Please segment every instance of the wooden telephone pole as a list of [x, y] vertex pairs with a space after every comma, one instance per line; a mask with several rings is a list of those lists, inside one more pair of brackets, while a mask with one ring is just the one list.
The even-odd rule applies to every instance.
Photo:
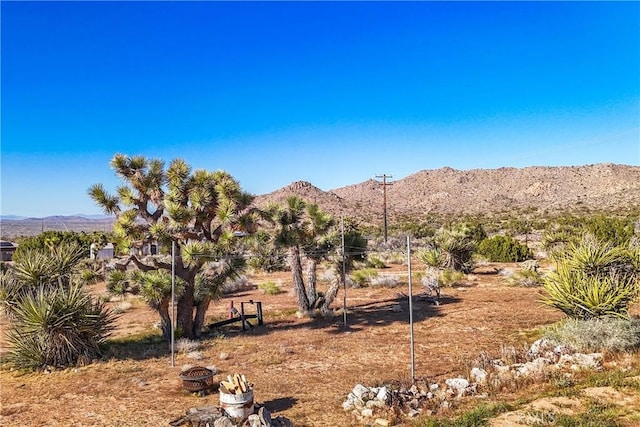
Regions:
[[383, 187], [383, 234], [384, 242], [387, 243], [387, 210], [386, 187], [393, 184], [386, 182], [387, 178], [392, 178], [392, 175], [381, 174], [383, 175], [376, 175], [376, 178], [381, 178], [383, 179], [382, 183]]

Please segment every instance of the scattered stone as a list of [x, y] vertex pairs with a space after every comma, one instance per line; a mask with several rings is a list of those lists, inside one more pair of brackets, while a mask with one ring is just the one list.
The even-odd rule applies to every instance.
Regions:
[[448, 379], [444, 382], [457, 394], [457, 397], [461, 397], [469, 386], [469, 380], [462, 378], [454, 378], [452, 379]]
[[486, 384], [487, 380], [488, 372], [483, 369], [475, 367], [471, 369], [470, 375], [470, 379], [471, 381], [482, 385]]
[[373, 410], [369, 408], [366, 408], [362, 410], [361, 413], [362, 416], [368, 418], [373, 416]]
[[220, 360], [227, 360], [229, 358], [229, 354], [225, 352], [221, 352], [218, 357], [219, 357]]
[[382, 418], [378, 418], [374, 421], [374, 425], [385, 427], [391, 426], [390, 425], [390, 421], [387, 420]]

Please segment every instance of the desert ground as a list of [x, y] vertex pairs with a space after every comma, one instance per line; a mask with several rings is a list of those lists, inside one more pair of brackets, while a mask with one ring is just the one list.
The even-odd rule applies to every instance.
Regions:
[[[3, 366], [0, 370], [1, 397], [0, 426], [166, 426], [189, 408], [219, 404], [217, 391], [202, 396], [184, 391], [179, 375], [185, 365], [216, 366], [216, 382], [235, 372], [244, 374], [254, 385], [255, 402], [266, 406], [273, 414], [287, 417], [297, 426], [354, 426], [362, 424], [340, 406], [357, 383], [370, 386], [411, 382], [410, 333], [406, 266], [397, 265], [380, 272], [399, 275], [402, 284], [394, 288], [350, 288], [346, 289], [347, 327], [340, 312], [331, 318], [311, 319], [297, 317], [290, 273], [250, 275], [251, 283], [258, 284], [266, 280], [278, 282], [283, 292], [268, 296], [257, 288], [228, 295], [210, 305], [209, 320], [226, 319], [230, 300], [238, 307], [241, 301], [262, 301], [265, 325], [242, 332], [238, 324], [208, 331], [200, 349], [203, 359], [194, 359], [187, 352], [177, 351], [175, 367], [171, 366], [170, 347], [160, 340], [160, 331], [152, 327], [158, 318], [143, 302], [132, 296], [126, 300], [131, 306], [120, 317], [104, 358], [86, 366], [47, 373], [26, 373]], [[464, 285], [442, 289], [442, 305], [436, 306], [418, 297], [423, 290], [419, 282], [414, 280], [414, 293], [415, 377], [433, 382], [468, 374], [471, 362], [483, 352], [499, 357], [506, 346], [522, 347], [538, 337], [540, 327], [561, 320], [562, 314], [539, 303], [542, 288], [511, 287], [496, 268], [516, 268], [516, 265], [488, 264], [467, 276]], [[539, 388], [532, 385], [516, 393], [494, 395], [484, 400], [530, 401]], [[341, 290], [333, 306], [339, 309], [344, 296]], [[91, 286], [97, 294], [104, 292], [104, 284]], [[478, 404], [479, 399], [462, 403], [468, 407]], [[123, 303], [115, 297], [110, 304], [116, 306]], [[3, 330], [8, 320], [1, 318]], [[2, 353], [7, 351], [3, 340]]]

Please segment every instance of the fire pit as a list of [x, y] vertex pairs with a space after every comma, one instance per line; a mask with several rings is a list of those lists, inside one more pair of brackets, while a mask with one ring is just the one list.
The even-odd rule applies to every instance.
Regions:
[[190, 392], [204, 392], [213, 387], [213, 377], [215, 372], [205, 367], [192, 367], [181, 373], [180, 377], [182, 380], [184, 389]]

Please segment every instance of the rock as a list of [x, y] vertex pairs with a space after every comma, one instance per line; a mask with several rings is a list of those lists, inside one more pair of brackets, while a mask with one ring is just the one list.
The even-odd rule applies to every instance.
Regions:
[[354, 397], [353, 402], [354, 407], [359, 410], [361, 410], [365, 408], [366, 406], [365, 402], [361, 399], [357, 397]]
[[451, 403], [449, 401], [445, 400], [443, 400], [440, 405], [440, 408], [443, 409], [447, 409], [451, 408]]
[[374, 423], [374, 425], [383, 427], [387, 427], [390, 426], [390, 421], [381, 418], [377, 418]]
[[589, 369], [596, 369], [600, 367], [603, 359], [602, 353], [592, 353], [590, 354], [577, 353], [573, 354], [565, 354], [561, 356], [559, 362], [558, 360], [558, 365], [563, 366], [570, 365], [572, 370]]
[[219, 357], [220, 360], [227, 360], [229, 358], [229, 354], [225, 352], [221, 352], [218, 357]]
[[361, 411], [361, 415], [368, 418], [373, 416], [373, 410], [370, 408], [366, 408]]
[[439, 388], [439, 384], [435, 383], [429, 386], [429, 389], [430, 391], [434, 391], [438, 389]]
[[418, 417], [416, 416], [420, 415], [420, 411], [415, 409], [412, 409], [408, 411], [406, 415], [411, 418]]
[[234, 423], [227, 417], [225, 416], [215, 420], [213, 424], [213, 427], [234, 427]]
[[388, 387], [381, 387], [377, 393], [376, 398], [378, 400], [386, 403], [389, 397], [389, 392], [387, 388]]
[[554, 348], [554, 343], [549, 340], [544, 338], [540, 338], [533, 343], [530, 347], [528, 353], [529, 357], [534, 358], [541, 357]]
[[450, 388], [456, 392], [458, 398], [462, 396], [469, 385], [469, 381], [467, 379], [461, 378], [454, 378], [452, 379], [447, 379], [445, 382]]
[[360, 384], [358, 384], [353, 388], [352, 393], [358, 398], [362, 398], [363, 394], [369, 391], [370, 390], [366, 387]]
[[271, 415], [269, 411], [264, 407], [261, 407], [258, 412], [259, 417], [263, 427], [271, 427]]
[[373, 399], [366, 402], [366, 407], [371, 409], [376, 408], [384, 409], [386, 407], [386, 403], [383, 401], [377, 399]]
[[487, 380], [488, 373], [484, 370], [480, 368], [475, 367], [471, 369], [470, 376], [471, 381], [475, 382], [482, 385], [482, 384], [486, 384]]
[[355, 407], [353, 399], [351, 399], [347, 398], [342, 404], [343, 409], [346, 411], [351, 411], [351, 410], [355, 409]]
[[247, 418], [247, 422], [249, 425], [249, 427], [262, 427], [262, 424], [258, 415], [256, 414], [252, 414]]

